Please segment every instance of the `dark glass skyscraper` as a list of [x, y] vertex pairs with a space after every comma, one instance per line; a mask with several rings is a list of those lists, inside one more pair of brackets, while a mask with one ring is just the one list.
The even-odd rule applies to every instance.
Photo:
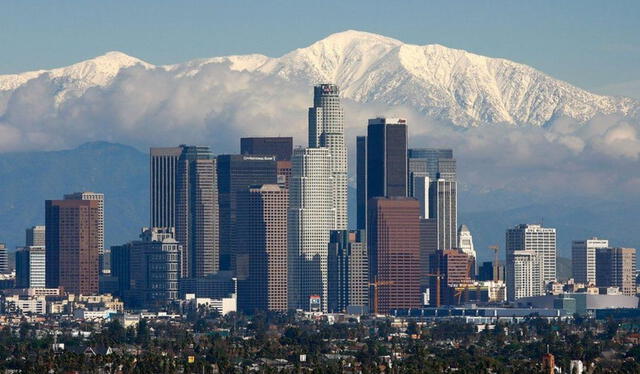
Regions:
[[290, 161], [293, 150], [293, 137], [247, 137], [245, 138], [241, 138], [241, 149], [240, 153], [243, 155], [271, 155], [276, 156], [277, 161]]
[[366, 232], [362, 230], [351, 231], [343, 230], [331, 231], [328, 252], [328, 308], [330, 312], [344, 312], [349, 307], [358, 308], [363, 312], [368, 311], [368, 292], [369, 288], [368, 265], [368, 258], [366, 240]]
[[278, 184], [278, 174], [276, 157], [271, 155], [264, 156], [252, 155], [219, 155], [217, 159], [217, 170], [220, 216], [220, 269], [236, 272], [236, 256], [237, 248], [236, 241], [238, 196], [243, 192], [248, 190], [251, 185]]
[[183, 246], [182, 277], [201, 277], [218, 272], [219, 267], [218, 206], [216, 168], [216, 161], [208, 147], [200, 146], [184, 146], [178, 162], [176, 178], [176, 239]]
[[356, 139], [356, 177], [357, 199], [357, 230], [366, 230], [367, 212], [366, 208], [367, 196], [367, 136], [358, 136]]
[[175, 227], [176, 185], [176, 177], [178, 160], [182, 151], [182, 146], [178, 147], [152, 148], [150, 150], [150, 223], [151, 227]]

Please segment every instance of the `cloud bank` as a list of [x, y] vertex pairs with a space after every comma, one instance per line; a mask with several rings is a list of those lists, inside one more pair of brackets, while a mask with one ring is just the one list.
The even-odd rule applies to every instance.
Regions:
[[[13, 91], [0, 91], [0, 152], [62, 149], [72, 147], [88, 141], [105, 140], [133, 145], [141, 148], [186, 143], [211, 145], [215, 153], [238, 153], [240, 136], [294, 136], [297, 144], [306, 145], [307, 109], [312, 101], [312, 88], [305, 84], [287, 81], [271, 76], [231, 70], [225, 63], [210, 63], [192, 75], [161, 69], [146, 69], [139, 66], [123, 69], [108, 86], [89, 88], [83, 93], [60, 102], [56, 98], [64, 83], [44, 76], [32, 80]], [[461, 188], [477, 192], [501, 190], [525, 193], [531, 196], [579, 196], [618, 199], [640, 199], [640, 127], [637, 119], [615, 115], [599, 116], [586, 123], [578, 123], [570, 119], [558, 118], [543, 128], [490, 125], [464, 129], [430, 119], [410, 107], [364, 104], [344, 99], [347, 142], [353, 157], [356, 136], [366, 132], [366, 120], [378, 115], [407, 117], [410, 128], [410, 146], [453, 147], [459, 162]]]

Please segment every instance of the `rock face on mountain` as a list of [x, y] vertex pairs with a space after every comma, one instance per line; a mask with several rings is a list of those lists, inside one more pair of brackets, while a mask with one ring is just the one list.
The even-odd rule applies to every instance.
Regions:
[[566, 117], [585, 122], [597, 115], [618, 113], [625, 115], [639, 113], [640, 103], [634, 99], [597, 95], [555, 79], [531, 67], [503, 59], [487, 57], [434, 44], [422, 46], [407, 44], [391, 38], [359, 31], [346, 31], [332, 35], [305, 48], [298, 49], [276, 59], [256, 54], [195, 60], [175, 65], [156, 66], [119, 52], [110, 52], [102, 56], [63, 68], [0, 76], [0, 94], [15, 90], [29, 80], [38, 77], [54, 81], [59, 90], [55, 93], [57, 104], [63, 102], [69, 95], [80, 96], [90, 87], [109, 85], [122, 69], [138, 66], [148, 69], [159, 69], [174, 74], [177, 79], [194, 76], [207, 64], [226, 64], [230, 70], [244, 71], [309, 85], [320, 82], [335, 82], [341, 87], [343, 96], [357, 102], [410, 106], [429, 117], [450, 122], [456, 126], [473, 127], [485, 124], [508, 124], [516, 126], [543, 126], [555, 118]]

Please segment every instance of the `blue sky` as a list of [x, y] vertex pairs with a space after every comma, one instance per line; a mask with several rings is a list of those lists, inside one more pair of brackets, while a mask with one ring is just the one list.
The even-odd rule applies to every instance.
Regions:
[[278, 56], [292, 49], [305, 46], [334, 32], [352, 29], [374, 32], [416, 44], [436, 43], [495, 57], [502, 57], [528, 64], [559, 78], [588, 89], [606, 93], [632, 91], [640, 87], [640, 1], [343, 1], [64, 1], [39, 1], [3, 0], [0, 5], [0, 74], [63, 66], [116, 49], [156, 64], [174, 63], [194, 58], [258, 52], [271, 56]]

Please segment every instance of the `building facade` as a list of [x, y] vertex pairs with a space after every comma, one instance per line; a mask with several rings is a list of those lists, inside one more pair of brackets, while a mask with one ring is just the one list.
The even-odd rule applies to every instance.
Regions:
[[537, 224], [521, 224], [506, 230], [506, 252], [507, 288], [514, 292], [514, 279], [513, 271], [514, 261], [512, 257], [515, 251], [532, 251], [536, 253], [537, 259], [533, 264], [539, 268], [534, 269], [534, 273], [539, 275], [540, 285], [534, 285], [533, 289], [534, 294], [528, 296], [535, 296], [539, 295], [541, 291], [537, 291], [539, 288], [543, 290], [546, 284], [556, 280], [556, 229], [543, 227]]
[[16, 288], [45, 288], [46, 261], [45, 246], [26, 246], [16, 252]]
[[182, 152], [182, 147], [166, 147], [162, 148], [150, 148], [150, 223], [151, 227], [175, 227], [176, 189], [176, 180], [177, 176], [178, 160]]
[[572, 241], [572, 271], [575, 282], [587, 284], [596, 284], [596, 250], [599, 248], [605, 248], [609, 247], [609, 242], [605, 239], [600, 239], [595, 237], [585, 240], [578, 240]]
[[245, 137], [241, 139], [241, 155], [271, 155], [275, 156], [277, 161], [290, 161], [293, 150], [293, 137]]
[[636, 296], [636, 250], [633, 248], [596, 248], [596, 285], [599, 287], [618, 287], [622, 294], [628, 296]]
[[507, 261], [506, 275], [507, 281], [507, 297], [508, 301], [514, 301], [526, 297], [539, 296], [543, 294], [543, 285], [541, 279], [541, 256], [535, 250], [517, 250], [512, 252]]
[[288, 296], [290, 309], [308, 309], [310, 297], [319, 296], [323, 312], [328, 310], [327, 301], [328, 294], [327, 283], [327, 254], [329, 239], [329, 232], [335, 228], [335, 214], [333, 174], [331, 170], [331, 151], [327, 148], [296, 148], [293, 153], [292, 164], [292, 177], [290, 183], [288, 225]]
[[236, 272], [237, 239], [237, 213], [237, 208], [239, 196], [253, 185], [276, 184], [278, 177], [276, 156], [270, 155], [244, 155], [218, 155], [217, 160], [217, 173], [220, 228], [220, 269]]
[[335, 230], [330, 232], [330, 240], [328, 250], [328, 281], [329, 285], [328, 308], [330, 312], [344, 312], [353, 308], [358, 308], [363, 311], [368, 311], [369, 282], [368, 271], [368, 259], [365, 230], [348, 231], [344, 230]]
[[287, 240], [287, 221], [289, 202], [288, 190], [281, 185], [273, 184], [265, 184], [257, 186], [253, 186], [240, 194], [238, 201], [238, 232], [243, 233], [239, 237], [238, 246], [241, 250], [239, 263], [245, 264], [246, 268], [239, 272], [238, 277], [238, 309], [251, 313], [257, 310], [286, 311], [288, 306], [287, 301], [287, 275], [288, 271], [287, 260], [288, 253]]
[[314, 87], [313, 107], [308, 109], [308, 148], [319, 148], [323, 147], [329, 149], [330, 155], [330, 164], [332, 184], [332, 196], [334, 207], [334, 221], [333, 230], [347, 230], [347, 150], [344, 137], [344, 115], [340, 100], [338, 87], [333, 84], [321, 84]]
[[47, 200], [45, 204], [45, 211], [46, 231], [45, 236], [46, 258], [46, 284], [47, 288], [63, 287], [69, 293], [89, 295], [99, 293], [99, 257], [100, 239], [101, 205], [99, 200], [67, 200]]
[[369, 252], [369, 281], [374, 284], [373, 297], [371, 303], [374, 312], [385, 313], [392, 309], [419, 308], [422, 304], [420, 289], [420, 233], [419, 204], [417, 200], [405, 197], [394, 197], [386, 198], [376, 197], [368, 201], [368, 221], [367, 240]]
[[184, 146], [178, 162], [176, 180], [176, 202], [175, 219], [176, 239], [183, 246], [182, 265], [182, 277], [201, 277], [216, 273], [219, 269], [219, 221], [216, 167], [216, 161], [208, 147], [198, 146]]
[[45, 226], [33, 226], [26, 229], [25, 236], [26, 236], [25, 241], [25, 247], [36, 246], [40, 246], [45, 247]]

